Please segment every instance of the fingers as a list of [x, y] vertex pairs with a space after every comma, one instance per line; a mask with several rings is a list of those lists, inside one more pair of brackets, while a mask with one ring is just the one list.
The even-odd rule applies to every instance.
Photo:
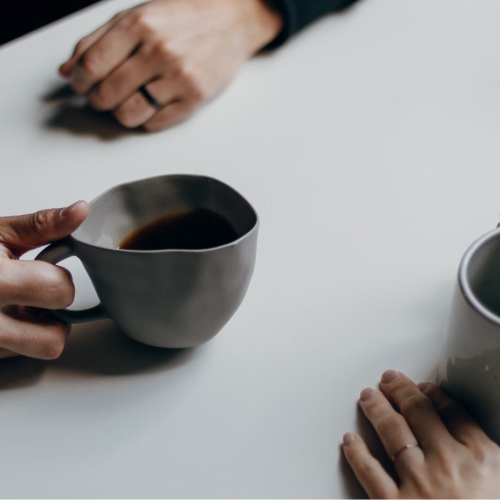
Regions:
[[[190, 36], [181, 37], [182, 43], [176, 43], [173, 28], [176, 24], [162, 9], [148, 8], [141, 6], [125, 12], [79, 42], [72, 57], [60, 67], [61, 73], [69, 77], [71, 86], [76, 93], [89, 94], [90, 105], [98, 111], [112, 111], [119, 122], [126, 127], [133, 128], [143, 125], [146, 130], [154, 131], [172, 126], [184, 120], [201, 104], [213, 95], [217, 85], [209, 85], [211, 79], [205, 76], [199, 64], [187, 64], [186, 47], [203, 58], [196, 46], [201, 45], [202, 50], [205, 44], [195, 37], [196, 47], [189, 45]], [[138, 89], [146, 84], [148, 91], [163, 108], [158, 111], [157, 106], [151, 104]], [[207, 55], [217, 60], [223, 56], [216, 51]], [[176, 15], [186, 15], [182, 9]]]
[[80, 58], [70, 77], [70, 83], [74, 91], [81, 94], [87, 94], [92, 88], [95, 85], [109, 75], [124, 62], [134, 52], [141, 42], [141, 32], [138, 20], [141, 18], [130, 14], [121, 18], [108, 30], [87, 50], [83, 54]]
[[434, 384], [430, 383], [418, 384], [418, 387], [427, 398], [429, 398], [437, 412], [451, 434], [456, 440], [465, 445], [471, 447], [482, 444], [491, 443], [489, 438], [465, 409], [456, 401], [447, 395], [444, 391]]
[[[463, 408], [445, 393], [433, 384], [421, 384], [417, 386], [401, 373], [390, 370], [383, 374], [381, 384], [382, 392], [369, 389], [362, 391], [359, 403], [365, 414], [373, 425], [393, 462], [398, 475], [399, 486], [396, 490], [381, 470], [380, 465], [371, 455], [359, 436], [348, 434], [344, 437], [344, 452], [356, 475], [371, 497], [391, 496], [397, 498], [447, 498], [470, 497], [471, 485], [473, 494], [481, 496], [478, 492], [482, 486], [497, 485], [499, 447], [482, 432]], [[484, 480], [491, 470], [493, 480]], [[448, 430], [443, 422], [448, 424], [452, 434]]]
[[16, 256], [20, 256], [25, 252], [29, 250], [57, 240], [69, 235], [76, 230], [85, 219], [88, 213], [88, 204], [82, 200], [72, 205], [63, 209], [54, 209], [44, 210], [28, 215], [0, 218], [0, 243], [9, 248]]
[[418, 442], [423, 449], [434, 449], [446, 442], [452, 443], [453, 439], [440, 418], [429, 398], [423, 394], [413, 382], [401, 373], [393, 370], [388, 370], [382, 375], [381, 388], [384, 393], [398, 408], [410, 427]]
[[383, 468], [379, 461], [373, 457], [361, 437], [352, 433], [346, 433], [343, 439], [343, 450], [347, 460], [358, 480], [370, 498], [397, 498], [398, 494], [398, 489], [396, 484]]
[[83, 38], [78, 42], [70, 59], [68, 60], [60, 66], [59, 71], [62, 76], [69, 77], [75, 68], [81, 56], [105, 33], [117, 22], [121, 15], [119, 15], [89, 35]]
[[[416, 444], [417, 440], [407, 423], [404, 417], [396, 412], [384, 395], [379, 391], [369, 388], [361, 392], [359, 403], [364, 413], [375, 429], [383, 444], [386, 451], [391, 458], [407, 444]], [[423, 459], [423, 451], [419, 448], [411, 448], [401, 454], [395, 462], [395, 466], [398, 471], [422, 463]]]
[[[151, 121], [145, 128], [153, 130], [157, 130], [169, 124], [175, 124], [185, 119], [204, 98], [194, 84], [183, 72], [178, 66], [174, 56], [161, 44], [143, 44], [140, 49], [93, 89], [89, 97], [91, 105], [98, 110], [112, 110], [117, 120], [126, 127], [133, 128], [143, 125]], [[139, 89], [143, 85], [158, 104], [164, 108], [172, 104], [178, 104], [165, 111], [161, 109], [158, 117], [158, 108], [148, 100]]]
[[4, 350], [2, 352], [8, 351], [22, 355], [39, 359], [49, 360], [58, 358], [62, 352], [70, 330], [70, 326], [56, 321], [43, 312], [35, 313], [26, 309], [14, 307], [6, 309], [0, 314], [0, 348]]
[[[128, 59], [104, 80], [93, 89], [89, 96], [89, 101], [93, 108], [100, 111], [111, 110], [116, 108], [130, 97], [137, 92], [138, 88], [152, 80], [156, 75], [156, 70], [152, 60], [147, 58], [142, 52], [138, 52]], [[165, 86], [169, 91], [171, 86], [167, 84]]]
[[[18, 354], [43, 359], [56, 359], [60, 354], [65, 344], [70, 327], [51, 318], [46, 311], [31, 308], [57, 309], [66, 307], [72, 303], [74, 296], [74, 287], [69, 273], [62, 268], [43, 262], [12, 260], [4, 257], [0, 259], [0, 359]], [[0, 248], [6, 257], [21, 256], [25, 251], [66, 236], [75, 230], [88, 215], [88, 205], [81, 201], [63, 209], [51, 209], [24, 216], [0, 218]]]
[[151, 104], [147, 102], [144, 96], [139, 92], [135, 92], [131, 97], [113, 111], [115, 117], [119, 123], [128, 128], [133, 128], [141, 126], [153, 116], [157, 111]]
[[[148, 102], [141, 92], [137, 91], [126, 101], [115, 110], [114, 114], [117, 120], [123, 125], [130, 128], [137, 127], [143, 125], [159, 112], [152, 104]], [[150, 82], [145, 88], [157, 102], [165, 107], [171, 106], [174, 101], [178, 101], [178, 92], [176, 86], [164, 78]], [[175, 108], [174, 110], [169, 113], [176, 112]]]
[[61, 309], [71, 305], [74, 299], [75, 290], [69, 273], [63, 268], [39, 261], [17, 261], [3, 258], [0, 262], [0, 306], [9, 305], [28, 306], [46, 309]]

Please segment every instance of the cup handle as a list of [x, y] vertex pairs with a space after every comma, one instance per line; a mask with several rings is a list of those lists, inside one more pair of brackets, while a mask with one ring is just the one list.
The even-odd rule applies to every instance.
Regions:
[[[84, 310], [77, 311], [65, 309], [55, 310], [49, 310], [49, 313], [56, 319], [63, 322], [72, 324], [79, 323], [83, 323], [96, 320], [109, 318], [101, 303], [97, 306]], [[69, 238], [65, 238], [51, 244], [47, 247], [37, 256], [35, 260], [43, 261], [48, 263], [55, 264], [68, 258], [75, 255], [71, 244]]]

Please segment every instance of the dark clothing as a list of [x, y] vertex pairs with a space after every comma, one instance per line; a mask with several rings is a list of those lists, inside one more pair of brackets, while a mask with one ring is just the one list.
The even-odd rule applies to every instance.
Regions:
[[273, 0], [274, 4], [283, 15], [284, 23], [284, 28], [278, 37], [267, 48], [273, 48], [278, 46], [285, 42], [288, 38], [316, 19], [328, 13], [337, 12], [348, 7], [353, 4], [357, 0]]
[[[0, 6], [0, 44], [4, 43], [68, 15], [96, 2], [95, 0], [2, 0], [6, 5]], [[353, 4], [357, 0], [271, 0], [283, 15], [284, 27], [280, 35], [267, 48], [273, 48], [282, 44], [292, 35], [314, 20], [328, 13], [339, 11]], [[138, 4], [143, 2], [138, 0]], [[103, 19], [103, 23], [108, 20]]]

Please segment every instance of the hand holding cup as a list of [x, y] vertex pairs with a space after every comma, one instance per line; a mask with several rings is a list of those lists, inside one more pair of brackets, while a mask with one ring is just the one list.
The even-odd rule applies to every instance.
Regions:
[[49, 209], [26, 215], [0, 218], [0, 358], [22, 355], [42, 359], [55, 359], [61, 354], [70, 330], [70, 326], [53, 318], [47, 311], [69, 306], [73, 302], [75, 291], [71, 276], [67, 270], [44, 262], [19, 260], [24, 253], [67, 236], [76, 230], [85, 219], [88, 212], [88, 206], [83, 200], [63, 209]]

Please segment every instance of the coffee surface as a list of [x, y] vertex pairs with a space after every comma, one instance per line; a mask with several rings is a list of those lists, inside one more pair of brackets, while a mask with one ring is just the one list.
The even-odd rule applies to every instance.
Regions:
[[192, 210], [167, 214], [136, 230], [127, 236], [117, 248], [128, 250], [140, 250], [144, 251], [151, 250], [176, 249], [207, 249], [227, 244], [239, 238], [236, 231], [226, 219], [214, 211], [203, 208], [197, 208]]

